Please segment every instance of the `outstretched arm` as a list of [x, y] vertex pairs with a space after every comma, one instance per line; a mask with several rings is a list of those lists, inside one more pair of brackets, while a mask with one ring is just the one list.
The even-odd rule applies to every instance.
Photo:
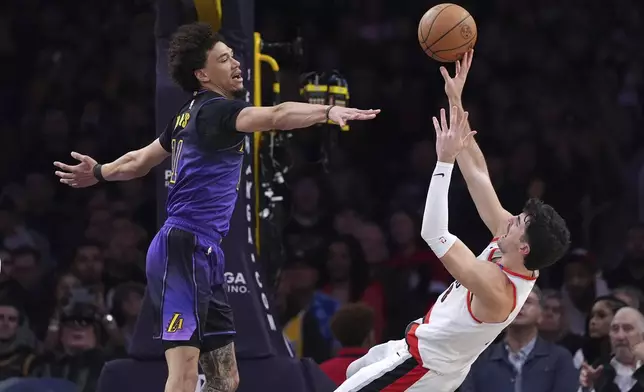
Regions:
[[[457, 157], [457, 162], [467, 185], [470, 194], [475, 204], [481, 218], [494, 236], [500, 235], [507, 226], [507, 221], [512, 215], [502, 207], [491, 181], [484, 156], [476, 142], [473, 138]], [[471, 66], [473, 50], [464, 55], [462, 62], [456, 62], [456, 74], [453, 79], [443, 66], [440, 70], [445, 82], [445, 90], [449, 100], [450, 107], [455, 106], [460, 110], [464, 111], [461, 99], [461, 95], [467, 75]], [[470, 126], [467, 122], [465, 130], [470, 131]]]
[[146, 147], [138, 150], [128, 152], [114, 161], [103, 165], [100, 169], [100, 173], [106, 181], [125, 181], [144, 176], [153, 168], [165, 160], [171, 153], [165, 150], [162, 146], [158, 138]]
[[58, 161], [53, 163], [59, 170], [54, 173], [60, 178], [60, 182], [75, 188], [82, 188], [92, 186], [99, 182], [99, 178], [109, 181], [125, 181], [144, 176], [153, 168], [165, 160], [170, 154], [162, 145], [158, 138], [147, 146], [141, 149], [129, 152], [112, 162], [102, 165], [98, 165], [96, 161], [91, 157], [72, 151], [71, 156], [80, 162], [77, 165], [71, 166]]
[[467, 114], [463, 115], [459, 121], [457, 107], [452, 107], [450, 115], [450, 127], [448, 128], [444, 110], [441, 110], [441, 123], [434, 117], [434, 124], [437, 135], [437, 153], [438, 161], [431, 180], [427, 196], [421, 231], [421, 235], [453, 277], [468, 289], [484, 304], [488, 304], [501, 311], [512, 306], [511, 297], [508, 293], [507, 280], [501, 270], [493, 264], [479, 262], [469, 248], [448, 231], [448, 191], [455, 159], [475, 133], [466, 131]]
[[241, 132], [250, 132], [274, 130], [289, 130], [307, 127], [330, 120], [341, 126], [345, 126], [347, 121], [360, 120], [369, 120], [374, 119], [381, 110], [362, 110], [337, 106], [321, 105], [293, 102], [286, 102], [272, 107], [247, 107], [240, 111], [236, 121], [236, 129]]

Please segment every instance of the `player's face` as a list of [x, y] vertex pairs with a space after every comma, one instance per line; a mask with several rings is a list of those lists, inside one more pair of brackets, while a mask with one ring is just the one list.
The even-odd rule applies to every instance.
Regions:
[[501, 236], [498, 241], [499, 249], [505, 254], [514, 254], [519, 253], [525, 257], [529, 252], [529, 245], [524, 239], [526, 227], [529, 222], [529, 216], [522, 212], [520, 215], [510, 217], [507, 222], [507, 229], [506, 234]]
[[208, 55], [203, 73], [211, 84], [228, 93], [233, 93], [243, 89], [243, 79], [239, 61], [235, 59], [232, 49], [222, 42], [217, 42], [213, 48], [208, 53]]

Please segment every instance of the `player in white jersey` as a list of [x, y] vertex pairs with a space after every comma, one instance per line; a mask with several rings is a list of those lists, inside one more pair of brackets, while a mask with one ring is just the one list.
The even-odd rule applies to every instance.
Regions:
[[[529, 200], [521, 214], [514, 216], [502, 208], [488, 175], [483, 156], [475, 142], [464, 112], [460, 104], [460, 94], [472, 59], [471, 52], [465, 56], [462, 68], [457, 62], [457, 76], [452, 78], [442, 69], [451, 108], [449, 126], [443, 109], [440, 122], [434, 118], [438, 162], [431, 181], [426, 202], [421, 235], [456, 280], [440, 297], [425, 317], [414, 321], [408, 326], [404, 339], [388, 342], [372, 348], [366, 355], [352, 363], [347, 370], [347, 379], [335, 392], [403, 391], [414, 392], [453, 392], [461, 385], [474, 361], [517, 315], [533, 288], [539, 269], [555, 263], [567, 251], [569, 244], [569, 232], [563, 219], [549, 206], [537, 200]], [[471, 195], [482, 218], [495, 237], [488, 247], [477, 257], [455, 236], [448, 232], [448, 192], [453, 166], [457, 159]]]

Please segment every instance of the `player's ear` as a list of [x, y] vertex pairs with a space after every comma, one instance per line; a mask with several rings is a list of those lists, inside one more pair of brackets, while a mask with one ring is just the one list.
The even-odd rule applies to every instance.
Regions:
[[194, 73], [195, 77], [202, 83], [206, 83], [210, 81], [210, 79], [206, 72], [205, 73], [205, 69], [197, 69], [199, 70], [195, 70]]
[[528, 243], [522, 241], [521, 243], [520, 241], [519, 249], [520, 253], [524, 256], [527, 256], [530, 252], [530, 247]]

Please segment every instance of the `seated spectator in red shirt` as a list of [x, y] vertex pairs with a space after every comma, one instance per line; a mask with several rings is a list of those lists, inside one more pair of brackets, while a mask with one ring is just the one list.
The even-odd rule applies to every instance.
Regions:
[[376, 342], [381, 340], [384, 323], [384, 297], [382, 285], [377, 281], [370, 281], [368, 268], [359, 242], [350, 236], [339, 236], [329, 242], [324, 262], [321, 291], [335, 299], [341, 304], [356, 302], [363, 302], [374, 310], [374, 326]]
[[336, 312], [331, 322], [331, 329], [334, 336], [342, 347], [334, 358], [327, 360], [319, 366], [327, 376], [339, 386], [346, 380], [346, 372], [348, 367], [351, 363], [367, 353], [370, 348], [375, 344], [374, 333], [374, 312], [368, 305], [357, 303], [345, 305]]

